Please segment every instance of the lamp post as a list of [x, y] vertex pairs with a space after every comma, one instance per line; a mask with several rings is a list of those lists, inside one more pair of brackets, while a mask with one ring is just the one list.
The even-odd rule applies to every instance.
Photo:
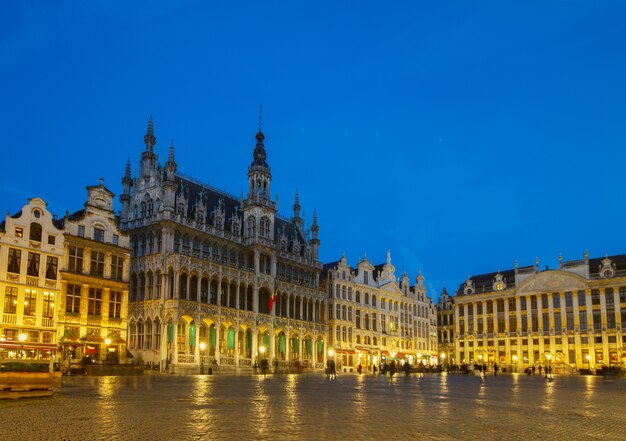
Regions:
[[591, 357], [588, 353], [585, 357], [586, 361], [588, 365], [588, 370], [591, 375], [590, 365], [590, 361]]
[[260, 364], [263, 375], [265, 376], [267, 371], [267, 361], [264, 357], [264, 354], [266, 350], [265, 346], [261, 345], [259, 348], [260, 357], [261, 359]]
[[517, 367], [518, 357], [517, 355], [513, 355], [512, 358], [512, 360], [514, 364], [514, 369], [516, 373], [517, 371]]
[[105, 349], [106, 351], [104, 359], [104, 364], [107, 364], [107, 360], [109, 355], [109, 347], [111, 343], [111, 339], [107, 337], [105, 340]]
[[20, 342], [20, 352], [18, 358], [22, 358], [24, 355], [23, 347], [25, 342], [27, 338], [27, 334], [23, 332], [21, 332], [18, 336], [18, 338]]
[[199, 347], [201, 352], [200, 355], [200, 374], [204, 374], [204, 352], [206, 348], [206, 343], [204, 342], [200, 342]]
[[547, 362], [546, 368], [545, 366], [544, 370], [547, 378], [549, 378], [551, 375], [551, 366], [550, 362], [551, 362], [552, 355], [553, 354], [549, 353], [545, 355]]

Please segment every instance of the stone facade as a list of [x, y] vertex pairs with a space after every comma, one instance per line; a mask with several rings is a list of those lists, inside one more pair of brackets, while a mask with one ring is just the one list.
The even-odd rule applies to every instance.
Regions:
[[61, 294], [58, 313], [58, 327], [62, 362], [67, 369], [72, 362], [77, 363], [83, 361], [114, 364], [126, 362], [128, 289], [130, 258], [128, 234], [119, 229], [113, 207], [113, 194], [103, 184], [102, 179], [100, 185], [87, 187], [87, 199], [82, 210], [66, 215], [62, 222], [64, 230], [64, 257], [61, 269]]
[[57, 305], [60, 294], [60, 287], [58, 270], [63, 258], [63, 233], [58, 223], [47, 209], [47, 205], [41, 198], [32, 198], [19, 212], [12, 216], [7, 214], [6, 219], [0, 225], [0, 359], [15, 358], [50, 359], [57, 351]]
[[340, 368], [351, 371], [361, 364], [364, 369], [370, 369], [381, 362], [396, 359], [417, 364], [421, 361], [427, 363], [433, 362], [437, 349], [435, 336], [434, 341], [431, 335], [436, 336], [435, 316], [432, 315], [432, 300], [426, 296], [423, 275], [418, 275], [415, 286], [409, 287], [409, 278], [405, 273], [398, 282], [389, 251], [386, 263], [374, 266], [366, 257], [353, 268], [349, 265], [345, 255], [338, 261], [324, 265], [324, 269], [321, 287], [328, 297], [328, 330], [329, 342], [337, 356], [337, 361]]
[[491, 365], [497, 363], [513, 370], [520, 370], [527, 367], [551, 365], [558, 372], [566, 373], [585, 368], [592, 369], [623, 363], [626, 359], [624, 327], [626, 327], [626, 254], [589, 259], [586, 251], [583, 260], [560, 262], [558, 269], [540, 271], [538, 260], [534, 266], [519, 268], [516, 263], [515, 269], [471, 277], [461, 285], [454, 300], [455, 322], [455, 355], [459, 362], [483, 361]]
[[441, 365], [453, 364], [457, 363], [454, 345], [454, 298], [448, 294], [447, 290], [444, 288], [441, 294], [437, 307], [437, 322], [438, 348]]
[[211, 187], [178, 172], [172, 144], [167, 162], [162, 166], [153, 150], [156, 141], [151, 119], [144, 140], [146, 147], [141, 156], [139, 175], [132, 179], [129, 162], [123, 180], [124, 191], [120, 198], [122, 227], [130, 233], [131, 254], [129, 347], [136, 360], [176, 372], [192, 372], [209, 367], [239, 371], [249, 369], [265, 360], [273, 366], [324, 368], [326, 332], [323, 322], [325, 302], [319, 288], [319, 276], [322, 266], [318, 260], [318, 226], [316, 213], [310, 230], [305, 230], [297, 192], [291, 219], [280, 216], [277, 211], [277, 199], [270, 200], [271, 173], [267, 160], [262, 130], [257, 133], [252, 163], [248, 168], [248, 195], [237, 197]]

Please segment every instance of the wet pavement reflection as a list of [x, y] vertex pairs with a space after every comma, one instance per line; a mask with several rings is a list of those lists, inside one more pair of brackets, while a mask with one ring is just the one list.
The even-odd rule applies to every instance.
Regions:
[[406, 377], [397, 375], [392, 379], [383, 376], [346, 374], [329, 381], [324, 375], [234, 376], [205, 375], [187, 376], [150, 375], [135, 377], [66, 377], [63, 387], [51, 398], [0, 402], [3, 422], [0, 428], [0, 439], [55, 440], [101, 439], [105, 440], [270, 439], [304, 440], [343, 439], [470, 439], [622, 439], [626, 420], [626, 390], [623, 381], [604, 382], [600, 377], [557, 377], [551, 382], [540, 376], [508, 375], [484, 378], [442, 374]]

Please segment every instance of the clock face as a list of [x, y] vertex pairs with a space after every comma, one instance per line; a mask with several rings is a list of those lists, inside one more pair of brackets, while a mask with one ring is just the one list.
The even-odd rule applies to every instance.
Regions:
[[498, 282], [496, 285], [496, 289], [498, 290], [502, 290], [504, 287], [503, 283], [502, 282]]

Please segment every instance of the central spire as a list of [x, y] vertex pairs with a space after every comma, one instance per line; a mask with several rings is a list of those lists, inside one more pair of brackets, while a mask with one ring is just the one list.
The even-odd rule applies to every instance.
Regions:
[[256, 135], [256, 145], [253, 154], [253, 161], [251, 167], [258, 166], [269, 168], [266, 159], [267, 155], [265, 150], [263, 140], [264, 142], [265, 137], [262, 131], [262, 108], [260, 105], [259, 112], [259, 129]]

